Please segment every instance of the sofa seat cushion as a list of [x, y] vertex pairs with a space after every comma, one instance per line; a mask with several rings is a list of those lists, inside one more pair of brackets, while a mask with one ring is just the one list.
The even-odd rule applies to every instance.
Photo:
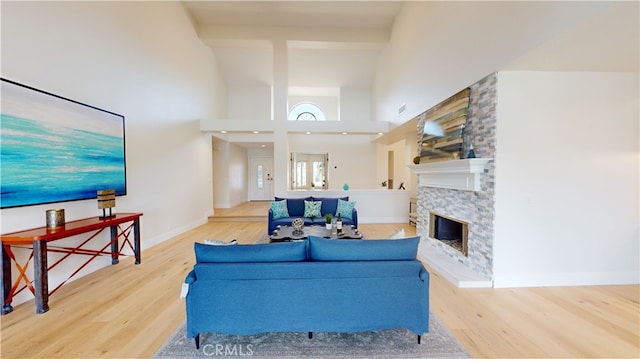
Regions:
[[246, 245], [222, 246], [214, 246], [197, 243], [194, 244], [195, 254], [197, 263], [249, 263], [256, 262], [260, 263], [271, 262], [286, 262], [305, 261], [307, 258], [307, 247], [306, 242], [287, 242], [283, 243], [256, 244]]
[[282, 218], [271, 221], [273, 222], [271, 223], [275, 226], [281, 225], [279, 226], [290, 226], [292, 225], [292, 221], [296, 218], [302, 218], [305, 226], [310, 226], [314, 224], [315, 219], [311, 218], [301, 217], [285, 217], [287, 218]]
[[363, 261], [351, 262], [347, 261], [341, 262], [291, 262], [269, 263], [205, 263], [197, 264], [194, 269], [197, 280], [278, 280], [301, 279], [317, 279], [322, 280], [348, 278], [376, 278], [399, 277], [418, 277], [423, 267], [421, 262], [414, 260], [409, 261]]
[[318, 261], [372, 261], [379, 260], [383, 261], [404, 260], [415, 260], [417, 256], [417, 252], [419, 241], [419, 237], [414, 237], [402, 239], [366, 240], [351, 240], [329, 239], [313, 236], [309, 236], [309, 256], [311, 260]]
[[[313, 218], [313, 225], [321, 226], [325, 226], [326, 222], [326, 220], [324, 217], [321, 217], [317, 218]], [[344, 219], [343, 217], [343, 226], [354, 225], [354, 221], [349, 219]]]

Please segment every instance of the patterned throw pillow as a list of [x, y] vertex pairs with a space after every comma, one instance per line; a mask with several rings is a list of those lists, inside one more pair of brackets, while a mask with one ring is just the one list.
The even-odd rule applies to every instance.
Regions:
[[321, 217], [321, 209], [322, 201], [308, 201], [304, 200], [305, 206], [304, 217], [310, 218]]
[[289, 217], [288, 209], [286, 200], [281, 200], [279, 201], [272, 201], [270, 204], [270, 208], [272, 209], [273, 215], [273, 219], [285, 218]]
[[338, 199], [338, 203], [336, 212], [336, 216], [340, 215], [342, 218], [351, 219], [352, 219], [352, 213], [355, 206], [356, 202], [352, 202], [341, 200], [343, 199]]

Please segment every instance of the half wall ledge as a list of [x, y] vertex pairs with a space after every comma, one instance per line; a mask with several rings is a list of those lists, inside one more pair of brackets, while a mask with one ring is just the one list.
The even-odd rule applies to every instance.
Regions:
[[492, 158], [470, 158], [464, 159], [436, 162], [433, 162], [408, 166], [412, 171], [418, 175], [418, 186], [442, 188], [459, 190], [478, 191], [481, 189], [481, 179], [487, 164]]

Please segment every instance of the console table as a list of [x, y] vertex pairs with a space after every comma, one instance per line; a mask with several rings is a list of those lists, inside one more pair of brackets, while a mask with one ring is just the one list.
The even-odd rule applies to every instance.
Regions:
[[[11, 303], [14, 296], [26, 288], [33, 292], [35, 299], [36, 315], [49, 311], [48, 301], [49, 295], [52, 294], [98, 256], [105, 255], [111, 256], [112, 264], [117, 264], [126, 244], [132, 250], [135, 257], [135, 264], [140, 264], [140, 233], [139, 220], [143, 213], [120, 213], [107, 218], [93, 217], [67, 222], [64, 226], [56, 228], [40, 227], [1, 235], [2, 257], [0, 296], [4, 300], [1, 310], [2, 315], [9, 313], [13, 310]], [[66, 279], [50, 292], [48, 288], [48, 272], [73, 254], [85, 255], [90, 257]], [[110, 228], [110, 242], [100, 249], [82, 248], [86, 244], [107, 228]], [[88, 238], [75, 247], [51, 246], [47, 243], [82, 234], [91, 234]], [[25, 248], [32, 251], [24, 263], [19, 263], [14, 254], [12, 247]], [[48, 265], [47, 252], [64, 253], [62, 257], [52, 264]], [[34, 278], [29, 280], [27, 272], [30, 262], [33, 262]], [[12, 263], [17, 268], [18, 274], [12, 283]], [[119, 244], [119, 239], [123, 239], [122, 245]]]

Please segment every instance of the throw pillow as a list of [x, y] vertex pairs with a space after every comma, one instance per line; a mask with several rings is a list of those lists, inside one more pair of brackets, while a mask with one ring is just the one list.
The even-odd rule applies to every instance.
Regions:
[[322, 202], [320, 201], [308, 201], [304, 200], [305, 206], [304, 217], [310, 218], [321, 217], [321, 208]]
[[341, 200], [343, 199], [338, 199], [338, 203], [336, 212], [336, 216], [340, 215], [343, 218], [349, 219], [353, 219], [352, 217], [352, 213], [355, 206], [356, 202], [352, 202]]
[[285, 218], [289, 217], [289, 215], [287, 205], [287, 201], [285, 200], [281, 200], [279, 201], [272, 201], [270, 204], [270, 208], [272, 209], [273, 215], [273, 219]]

